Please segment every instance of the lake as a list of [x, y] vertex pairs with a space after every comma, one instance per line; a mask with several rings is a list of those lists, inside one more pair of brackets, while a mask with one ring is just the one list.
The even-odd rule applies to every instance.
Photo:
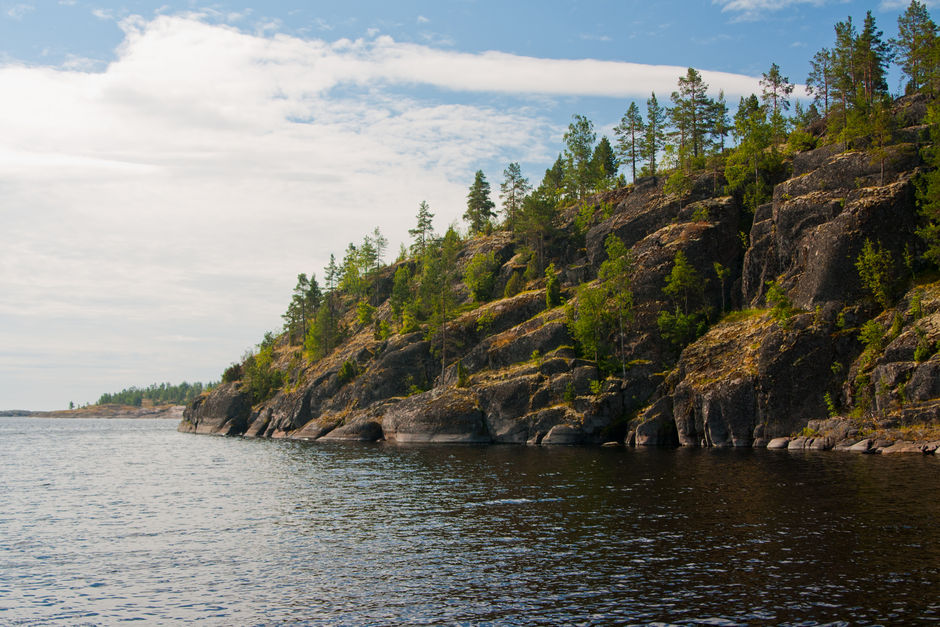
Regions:
[[178, 434], [175, 421], [0, 418], [0, 624], [111, 624], [138, 619], [147, 623], [365, 625], [498, 624], [502, 625], [615, 624], [906, 624], [940, 622], [940, 459], [933, 456], [867, 456], [829, 452], [422, 446], [267, 441]]

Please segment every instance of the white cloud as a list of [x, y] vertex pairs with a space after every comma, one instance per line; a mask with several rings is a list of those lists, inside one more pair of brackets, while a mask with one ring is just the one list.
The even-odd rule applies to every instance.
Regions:
[[416, 19], [418, 24], [426, 24], [430, 22], [430, 19], [422, 15], [418, 15]]
[[[550, 162], [560, 133], [537, 105], [495, 109], [458, 93], [532, 94], [531, 102], [554, 95], [621, 96], [671, 91], [684, 68], [582, 60], [537, 59], [494, 52], [467, 54], [396, 42], [389, 38], [332, 42], [250, 34], [191, 15], [121, 20], [126, 35], [112, 63], [93, 73], [90, 61], [74, 59], [60, 69], [7, 64], [0, 69], [0, 184], [4, 198], [0, 216], [0, 406], [56, 406], [93, 400], [104, 391], [165, 380], [213, 378], [266, 330], [278, 325], [297, 272], [321, 272], [328, 258], [378, 225], [394, 244], [405, 240], [420, 200], [429, 201], [439, 230], [460, 216], [473, 170], [483, 161]], [[730, 95], [754, 91], [756, 79], [703, 71], [706, 81]], [[46, 376], [61, 381], [56, 389], [66, 398], [24, 400]], [[415, 83], [445, 90], [431, 102], [409, 95]], [[195, 351], [189, 338], [205, 338]]]
[[754, 20], [764, 18], [767, 13], [779, 11], [793, 6], [807, 4], [815, 6], [821, 6], [833, 1], [842, 2], [846, 0], [712, 0], [713, 4], [720, 5], [723, 12], [732, 12], [737, 13], [736, 20]]
[[[879, 10], [895, 10], [907, 8], [910, 4], [910, 0], [882, 0], [879, 6]], [[921, 3], [929, 7], [940, 7], [940, 0], [921, 0]]]
[[35, 7], [29, 4], [22, 3], [18, 3], [6, 10], [6, 13], [9, 18], [16, 20], [20, 20], [27, 14], [35, 10]]

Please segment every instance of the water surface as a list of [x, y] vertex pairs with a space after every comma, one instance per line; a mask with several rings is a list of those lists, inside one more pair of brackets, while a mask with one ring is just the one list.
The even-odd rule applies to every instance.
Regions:
[[878, 457], [831, 453], [768, 451], [359, 445], [247, 440], [178, 434], [175, 421], [0, 418], [0, 624], [112, 624], [135, 619], [150, 623], [363, 625], [408, 624], [792, 624], [940, 623], [940, 460], [934, 457]]

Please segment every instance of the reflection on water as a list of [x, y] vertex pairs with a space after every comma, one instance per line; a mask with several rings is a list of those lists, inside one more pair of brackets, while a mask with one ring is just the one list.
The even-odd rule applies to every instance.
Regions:
[[731, 624], [902, 623], [940, 621], [940, 534], [938, 530], [940, 461], [933, 457], [881, 457], [768, 451], [413, 446], [270, 442], [177, 434], [173, 421], [138, 421], [1, 419], [0, 436], [0, 624], [111, 623], [127, 619], [228, 624], [268, 624], [294, 620], [311, 624], [423, 624], [492, 622], [502, 624], [710, 623]]

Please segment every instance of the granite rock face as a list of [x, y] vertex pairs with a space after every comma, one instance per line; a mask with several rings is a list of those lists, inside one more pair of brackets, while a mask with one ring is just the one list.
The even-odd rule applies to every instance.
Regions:
[[[505, 231], [464, 241], [455, 263], [459, 274], [476, 254], [492, 254], [497, 263], [492, 302], [472, 303], [466, 285], [455, 283], [457, 315], [443, 326], [409, 333], [380, 333], [381, 322], [395, 329], [389, 297], [397, 267], [418, 268], [409, 260], [377, 271], [373, 285], [374, 325], [360, 323], [355, 314], [357, 296], [340, 294], [344, 340], [323, 358], [312, 362], [296, 346], [279, 345], [277, 366], [286, 374], [284, 387], [255, 406], [242, 382], [223, 384], [187, 407], [180, 431], [315, 440], [563, 445], [623, 441], [640, 446], [770, 447], [797, 450], [886, 450], [891, 442], [868, 441], [854, 422], [829, 416], [853, 410], [876, 429], [940, 422], [940, 282], [896, 295], [896, 306], [881, 314], [857, 276], [856, 259], [868, 239], [890, 252], [898, 276], [906, 272], [901, 263], [916, 238], [915, 176], [921, 163], [916, 144], [924, 139], [922, 99], [899, 99], [896, 112], [906, 125], [882, 163], [863, 150], [827, 146], [793, 156], [791, 177], [774, 188], [772, 200], [750, 214], [736, 197], [722, 195], [725, 182], [718, 174], [699, 174], [683, 197], [665, 193], [662, 179], [648, 178], [561, 211], [541, 250], [558, 268], [566, 305], [547, 309], [544, 277], [528, 269], [533, 255]], [[609, 236], [618, 236], [630, 249], [633, 261], [630, 279], [635, 305], [622, 332], [612, 323], [607, 338], [617, 357], [599, 365], [583, 357], [568, 328], [567, 311], [580, 307], [579, 286], [596, 287]], [[663, 337], [659, 316], [683, 309], [697, 313], [708, 331], [680, 351]], [[664, 288], [680, 251], [699, 277], [691, 302], [666, 293]], [[885, 331], [883, 346], [868, 350], [859, 339], [859, 328], [873, 317]], [[778, 283], [793, 307], [775, 314], [765, 308], [769, 281]], [[523, 292], [498, 299], [510, 277], [527, 275]]]
[[183, 419], [179, 427], [179, 431], [223, 435], [237, 435], [245, 432], [251, 412], [250, 396], [234, 383], [218, 385], [211, 394], [199, 396], [184, 410]]

